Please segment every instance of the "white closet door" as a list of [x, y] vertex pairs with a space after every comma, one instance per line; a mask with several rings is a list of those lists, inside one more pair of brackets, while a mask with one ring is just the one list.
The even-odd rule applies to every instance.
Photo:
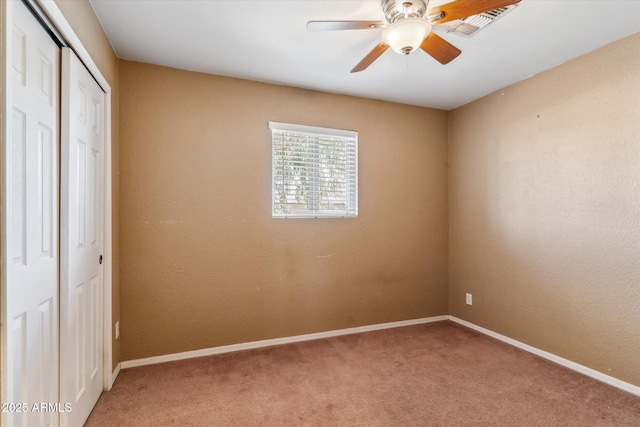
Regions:
[[62, 48], [61, 186], [61, 226], [60, 230], [61, 252], [60, 321], [61, 346], [60, 401], [72, 403], [73, 411], [61, 414], [61, 426], [82, 426], [100, 396], [103, 386], [103, 270], [102, 261], [103, 249], [104, 139], [105, 94], [70, 48]]
[[6, 205], [6, 251], [3, 255], [6, 268], [6, 299], [7, 393], [2, 402], [22, 403], [27, 405], [3, 415], [8, 426], [44, 426], [59, 425], [57, 412], [33, 412], [33, 405], [42, 402], [58, 403], [58, 165], [58, 75], [60, 50], [22, 3], [15, 1], [7, 5], [11, 19], [8, 31], [8, 73], [11, 103], [7, 112], [7, 155], [4, 160]]

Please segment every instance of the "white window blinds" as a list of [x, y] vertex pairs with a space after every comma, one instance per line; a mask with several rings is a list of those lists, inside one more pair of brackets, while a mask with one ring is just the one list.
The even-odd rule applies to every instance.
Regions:
[[268, 122], [272, 133], [272, 217], [356, 217], [358, 213], [358, 132], [272, 122]]

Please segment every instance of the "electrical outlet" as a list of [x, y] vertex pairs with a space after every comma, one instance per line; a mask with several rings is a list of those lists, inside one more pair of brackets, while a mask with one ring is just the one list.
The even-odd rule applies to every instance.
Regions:
[[118, 320], [115, 324], [115, 339], [119, 339], [120, 333], [119, 325], [119, 321]]
[[468, 305], [472, 305], [472, 294], [468, 293], [466, 293], [466, 304]]

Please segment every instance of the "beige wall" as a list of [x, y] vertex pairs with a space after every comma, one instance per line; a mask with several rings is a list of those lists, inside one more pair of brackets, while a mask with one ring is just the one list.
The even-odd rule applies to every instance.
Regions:
[[[450, 314], [634, 384], [640, 385], [640, 57], [640, 34], [636, 34], [460, 108], [450, 113], [449, 132], [450, 265]], [[474, 306], [464, 305], [464, 292], [473, 293]]]
[[[447, 112], [208, 75], [132, 62], [120, 62], [121, 107], [121, 186], [122, 360], [127, 360], [222, 345], [407, 319], [447, 314]], [[359, 130], [359, 217], [355, 219], [271, 219], [271, 153], [268, 120]]]
[[[120, 288], [119, 265], [119, 117], [118, 109], [119, 101], [119, 62], [88, 0], [55, 0], [56, 4], [76, 33], [105, 78], [111, 87], [112, 93], [112, 185], [113, 251], [112, 255], [113, 265], [113, 324], [120, 319]], [[114, 333], [113, 348], [113, 362], [114, 370], [120, 359], [120, 340], [115, 340]]]

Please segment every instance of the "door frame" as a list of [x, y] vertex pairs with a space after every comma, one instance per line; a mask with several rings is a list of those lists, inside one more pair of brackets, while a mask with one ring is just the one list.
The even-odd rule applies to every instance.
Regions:
[[[120, 366], [113, 370], [112, 327], [112, 282], [113, 278], [112, 243], [112, 126], [111, 108], [112, 98], [111, 87], [69, 23], [53, 0], [22, 0], [26, 3], [37, 6], [46, 14], [45, 24], [52, 32], [61, 36], [65, 44], [73, 50], [105, 93], [105, 107], [104, 112], [105, 134], [104, 167], [105, 176], [104, 199], [104, 249], [103, 326], [103, 390], [110, 391]], [[6, 277], [5, 259], [7, 252], [6, 243], [6, 203], [4, 190], [8, 182], [4, 165], [8, 144], [8, 113], [12, 98], [9, 69], [10, 65], [11, 45], [9, 41], [12, 19], [10, 1], [2, 1], [0, 5], [0, 87], [0, 104], [5, 113], [0, 116], [0, 236], [0, 297], [1, 375], [0, 400], [5, 401], [8, 379], [6, 330], [7, 326], [6, 309], [7, 284]], [[2, 414], [3, 425], [6, 420], [6, 414]]]

